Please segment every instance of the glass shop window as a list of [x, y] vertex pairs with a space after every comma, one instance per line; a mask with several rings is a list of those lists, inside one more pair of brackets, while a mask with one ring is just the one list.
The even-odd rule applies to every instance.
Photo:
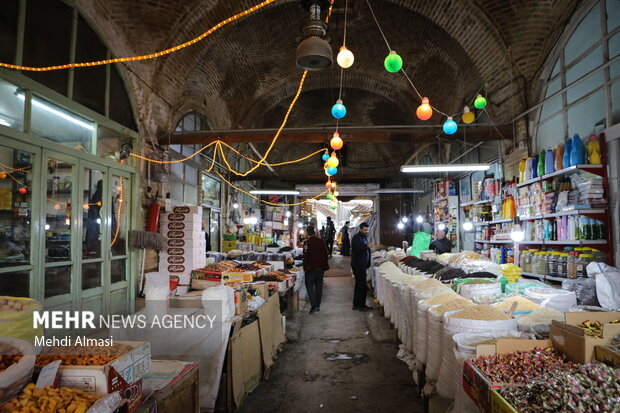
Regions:
[[[85, 152], [90, 153], [94, 151], [96, 142], [95, 124], [88, 120], [72, 113], [39, 97], [33, 96], [32, 105], [32, 121], [31, 130], [34, 134], [66, 146]], [[24, 99], [24, 92], [18, 91], [18, 97]]]
[[[48, 158], [45, 172], [46, 182], [45, 221], [44, 223], [45, 235], [45, 261], [50, 262], [71, 261], [71, 241], [72, 211], [73, 173], [74, 165], [52, 158]], [[59, 273], [62, 273], [59, 268]]]
[[537, 147], [542, 149], [553, 148], [559, 144], [563, 143], [565, 139], [564, 132], [564, 118], [563, 113], [561, 113], [547, 120], [539, 125], [537, 137]]
[[600, 13], [600, 8], [597, 3], [583, 19], [578, 26], [564, 48], [565, 63], [567, 66], [583, 53], [597, 41], [601, 36]]
[[19, 97], [16, 93], [17, 89], [15, 85], [0, 80], [0, 125], [13, 128], [20, 130], [23, 130], [24, 99]]
[[27, 265], [31, 264], [30, 252], [32, 207], [32, 167], [34, 155], [28, 152], [16, 150], [0, 145], [0, 268]]
[[568, 109], [568, 134], [571, 138], [574, 134], [578, 134], [583, 139], [587, 137], [599, 129], [603, 129], [605, 124], [605, 94], [604, 90], [600, 90], [586, 99]]

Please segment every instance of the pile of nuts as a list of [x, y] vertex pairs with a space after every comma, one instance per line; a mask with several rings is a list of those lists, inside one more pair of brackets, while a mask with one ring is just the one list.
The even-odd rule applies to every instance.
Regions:
[[471, 361], [491, 382], [510, 383], [516, 384], [521, 383], [525, 383], [544, 374], [560, 370], [566, 369], [571, 367], [571, 363], [565, 363], [562, 355], [552, 348], [535, 348], [525, 352], [489, 355], [481, 356]]
[[[596, 321], [587, 320], [582, 323], [576, 326], [584, 329], [586, 335], [592, 337], [602, 339], [603, 337], [603, 323]], [[617, 319], [605, 324], [620, 324], [620, 319]]]
[[37, 301], [29, 299], [17, 299], [10, 297], [0, 297], [0, 312], [7, 312], [11, 311], [15, 312], [26, 311], [31, 311], [35, 310], [39, 308]]
[[0, 344], [0, 373], [19, 361], [23, 356], [21, 352], [17, 348], [10, 346]]
[[66, 388], [56, 388], [46, 387], [42, 389], [33, 387], [35, 385], [31, 383], [26, 386], [21, 394], [17, 397], [0, 406], [0, 412], [5, 413], [56, 412], [85, 413], [97, 400], [96, 396], [88, 394], [81, 390]]
[[505, 386], [499, 390], [500, 394], [518, 411], [538, 413], [555, 412], [616, 412], [620, 404], [620, 370], [601, 364], [587, 364], [583, 365], [573, 365], [568, 369], [552, 371], [544, 375], [519, 386]]

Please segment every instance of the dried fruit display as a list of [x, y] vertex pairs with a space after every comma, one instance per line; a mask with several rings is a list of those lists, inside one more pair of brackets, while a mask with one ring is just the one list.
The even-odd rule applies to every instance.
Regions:
[[573, 364], [565, 362], [565, 357], [552, 348], [536, 348], [525, 352], [516, 353], [498, 354], [488, 356], [486, 355], [475, 358], [472, 362], [488, 379], [494, 382], [519, 384], [527, 382], [549, 372], [570, 368]]
[[498, 391], [517, 411], [524, 412], [540, 413], [563, 412], [617, 412], [620, 405], [620, 370], [601, 364], [587, 364], [583, 365], [572, 365], [567, 369], [551, 371], [520, 386], [505, 386]]
[[111, 346], [87, 346], [65, 347], [47, 347], [41, 355], [37, 356], [35, 364], [38, 366], [44, 366], [60, 359], [63, 365], [80, 366], [85, 366], [89, 365], [98, 366], [104, 365], [133, 350], [131, 346], [117, 343]]
[[272, 271], [265, 275], [258, 276], [253, 280], [258, 281], [273, 281], [277, 282], [286, 281], [287, 278], [283, 273], [275, 271]]
[[32, 311], [41, 308], [37, 301], [29, 299], [22, 299], [4, 296], [0, 298], [0, 312], [9, 312]]
[[98, 397], [88, 394], [81, 390], [66, 388], [56, 388], [46, 387], [42, 389], [34, 387], [34, 384], [30, 383], [24, 389], [20, 395], [0, 406], [0, 413], [22, 413], [39, 412], [43, 413], [50, 412], [85, 413], [96, 401]]
[[620, 319], [616, 319], [608, 323], [603, 323], [596, 321], [587, 320], [576, 326], [584, 329], [586, 335], [592, 337], [602, 339], [603, 337], [603, 324], [620, 324]]

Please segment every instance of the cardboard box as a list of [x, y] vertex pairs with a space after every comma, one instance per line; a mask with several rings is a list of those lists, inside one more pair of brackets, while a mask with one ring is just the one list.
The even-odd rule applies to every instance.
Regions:
[[[565, 322], [553, 321], [550, 330], [550, 336], [553, 342], [553, 346], [565, 354], [570, 361], [582, 364], [590, 363], [594, 359], [595, 353], [595, 346], [609, 344], [614, 336], [620, 333], [620, 324], [604, 324], [620, 318], [620, 312], [574, 312], [570, 313], [565, 313]], [[576, 326], [588, 320], [597, 321], [603, 323], [603, 339], [587, 336], [584, 329]]]
[[159, 264], [160, 270], [169, 265], [175, 265], [177, 264], [184, 265], [189, 271], [190, 274], [192, 270], [202, 267], [206, 264], [206, 258], [203, 253], [202, 255], [194, 255], [190, 254], [182, 255], [174, 255], [160, 254], [159, 259]]
[[221, 281], [220, 279], [216, 280], [201, 279], [192, 279], [191, 282], [191, 288], [194, 290], [204, 290], [208, 288], [219, 286], [221, 285]]
[[197, 240], [205, 240], [205, 232], [200, 231], [184, 230], [166, 230], [161, 233], [166, 237], [174, 239]]
[[174, 213], [195, 214], [200, 215], [198, 216], [202, 217], [203, 210], [201, 206], [188, 206], [182, 205], [184, 206], [175, 206], [172, 208], [172, 212]]
[[223, 252], [225, 252], [226, 253], [231, 251], [237, 249], [237, 242], [239, 241], [223, 241]]
[[616, 368], [620, 368], [620, 352], [614, 348], [610, 346], [595, 346], [595, 356], [596, 360], [604, 363], [612, 367]]
[[181, 264], [172, 264], [160, 263], [159, 267], [159, 272], [167, 273], [171, 275], [176, 275], [178, 276], [184, 274], [191, 274], [192, 267]]
[[266, 300], [268, 299], [269, 295], [269, 287], [267, 283], [263, 281], [249, 283], [247, 283], [248, 288], [253, 289], [258, 291], [258, 295], [262, 298]]
[[189, 246], [187, 247], [168, 247], [161, 251], [159, 255], [164, 254], [172, 256], [183, 256], [187, 255], [196, 256], [205, 256], [206, 259], [206, 253], [204, 248], [198, 247]]
[[113, 361], [102, 366], [65, 366], [61, 365], [58, 370], [59, 380], [58, 387], [66, 387], [80, 389], [86, 392], [101, 396], [105, 395], [111, 392], [115, 391], [115, 387], [119, 381], [118, 377], [122, 378], [128, 385], [133, 385], [141, 379], [150, 371], [151, 359], [150, 344], [147, 342], [131, 342], [115, 341], [115, 343], [130, 345], [134, 349]]
[[189, 221], [175, 221], [161, 220], [160, 223], [160, 232], [171, 230], [179, 230], [198, 231], [202, 230], [202, 220], [194, 221], [195, 220]]
[[169, 247], [180, 248], [178, 247], [185, 248], [193, 248], [200, 249], [204, 250], [206, 245], [206, 239], [202, 238], [194, 239], [188, 239], [190, 240], [179, 238], [167, 238], [166, 241], [166, 246]]
[[248, 308], [247, 293], [245, 289], [239, 289], [241, 290], [237, 290], [234, 292], [235, 306], [235, 314], [238, 315], [244, 315]]
[[233, 282], [251, 282], [254, 280], [255, 272], [223, 272], [222, 275], [222, 280], [224, 283]]
[[519, 413], [511, 404], [502, 397], [496, 389], [491, 389], [491, 413]]
[[[482, 412], [491, 412], [491, 395], [492, 389], [501, 388], [508, 383], [491, 382], [473, 365], [472, 360], [466, 360], [464, 364], [463, 373], [463, 388], [465, 392], [480, 409]], [[524, 351], [538, 347], [552, 347], [551, 340], [533, 340], [511, 339], [497, 340], [496, 345], [482, 345], [477, 347], [477, 357], [480, 346], [480, 355], [485, 354], [503, 354]]]

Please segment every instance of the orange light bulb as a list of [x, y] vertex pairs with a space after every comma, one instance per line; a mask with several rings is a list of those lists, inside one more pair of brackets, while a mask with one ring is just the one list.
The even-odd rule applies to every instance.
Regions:
[[428, 98], [424, 97], [420, 106], [419, 105], [416, 111], [416, 116], [421, 120], [427, 120], [431, 118], [433, 113], [432, 108], [430, 105], [429, 100]]

